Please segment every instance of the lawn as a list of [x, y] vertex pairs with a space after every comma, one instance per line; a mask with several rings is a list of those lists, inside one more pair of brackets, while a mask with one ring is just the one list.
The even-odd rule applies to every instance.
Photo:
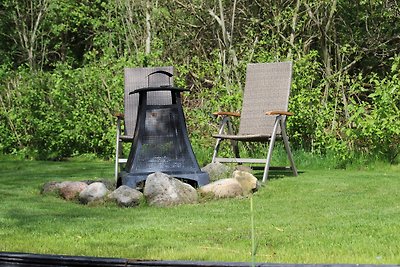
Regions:
[[[40, 194], [40, 187], [47, 181], [81, 180], [113, 177], [113, 162], [83, 161], [52, 162], [24, 161], [1, 157], [0, 164], [0, 251], [130, 258], [135, 259], [221, 261], [251, 261], [251, 223], [250, 198], [214, 200], [203, 201], [199, 204], [165, 208], [150, 207], [145, 204], [137, 208], [121, 208], [108, 204], [87, 207], [74, 202], [68, 202], [52, 195], [44, 196]], [[318, 167], [302, 168], [299, 176], [275, 176], [253, 196], [255, 233], [257, 247], [256, 262], [293, 263], [343, 263], [400, 264], [400, 166], [380, 164], [367, 168], [351, 167], [346, 170]]]

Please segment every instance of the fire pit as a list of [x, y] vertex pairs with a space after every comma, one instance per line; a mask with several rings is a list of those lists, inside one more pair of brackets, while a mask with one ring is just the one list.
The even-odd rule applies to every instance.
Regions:
[[[209, 177], [207, 173], [201, 171], [194, 154], [189, 140], [183, 111], [181, 103], [181, 92], [188, 91], [187, 89], [169, 86], [154, 87], [151, 86], [135, 90], [129, 94], [139, 94], [139, 102], [137, 120], [133, 141], [125, 169], [119, 173], [119, 185], [126, 185], [133, 188], [140, 187], [149, 174], [156, 172], [162, 172], [183, 180], [188, 183], [194, 186], [201, 186], [209, 183]], [[170, 91], [170, 97], [169, 101], [152, 97], [151, 93], [156, 91]], [[162, 71], [157, 71], [148, 76], [155, 74], [172, 76], [172, 74]]]

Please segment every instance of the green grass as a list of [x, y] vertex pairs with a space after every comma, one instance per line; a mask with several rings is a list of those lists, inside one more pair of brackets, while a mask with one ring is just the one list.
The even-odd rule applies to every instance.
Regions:
[[[54, 196], [44, 196], [40, 194], [41, 185], [48, 181], [55, 181], [109, 178], [113, 177], [113, 162], [89, 161], [44, 162], [14, 160], [3, 156], [0, 161], [0, 251], [131, 258], [140, 259], [220, 261], [251, 261], [252, 241], [250, 198], [217, 200], [168, 208], [157, 208], [144, 205], [138, 208], [119, 208], [111, 204], [89, 207], [73, 202], [68, 202]], [[351, 167], [345, 170], [322, 168], [323, 163], [314, 162], [310, 159], [297, 159], [302, 171], [299, 177], [275, 176], [253, 196], [254, 222], [254, 231], [257, 247], [256, 262], [305, 263], [400, 263], [400, 165], [391, 166], [383, 164], [366, 167]]]

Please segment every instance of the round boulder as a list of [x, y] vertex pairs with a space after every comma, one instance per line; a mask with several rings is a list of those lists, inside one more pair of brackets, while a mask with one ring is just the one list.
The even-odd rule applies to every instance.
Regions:
[[79, 193], [79, 199], [81, 203], [86, 204], [87, 204], [94, 201], [102, 199], [107, 195], [108, 191], [108, 190], [104, 184], [100, 182], [94, 182], [89, 185], [83, 190]]
[[59, 191], [61, 183], [62, 182], [51, 181], [46, 183], [42, 186], [41, 193], [42, 194], [55, 193]]
[[132, 207], [137, 206], [140, 204], [141, 200], [143, 197], [143, 193], [135, 189], [133, 189], [125, 185], [122, 185], [115, 190], [107, 196], [111, 199], [115, 200], [118, 204], [119, 205], [125, 207]]
[[66, 181], [59, 184], [59, 192], [60, 196], [67, 200], [71, 200], [76, 198], [80, 193], [81, 192], [87, 188], [89, 186], [86, 184], [87, 183], [75, 181], [77, 182]]
[[257, 191], [260, 186], [260, 184], [257, 178], [249, 172], [237, 170], [233, 172], [233, 178], [237, 180], [241, 186], [243, 191], [243, 195], [247, 195], [256, 191]]
[[200, 194], [207, 196], [210, 196], [218, 198], [227, 198], [238, 197], [243, 195], [243, 190], [240, 184], [236, 179], [232, 178], [228, 178], [226, 179], [222, 179], [211, 183], [201, 187], [199, 189]]
[[196, 203], [198, 199], [197, 191], [190, 185], [183, 182], [166, 174], [159, 172], [157, 172], [152, 174], [147, 177], [144, 189], [144, 195], [149, 205], [158, 206], [162, 207], [175, 205], [184, 204]]
[[202, 171], [208, 173], [210, 178], [210, 181], [216, 181], [220, 179], [231, 177], [231, 174], [232, 168], [228, 167], [228, 166], [218, 162], [214, 162], [216, 163], [210, 163], [205, 166], [201, 169]]

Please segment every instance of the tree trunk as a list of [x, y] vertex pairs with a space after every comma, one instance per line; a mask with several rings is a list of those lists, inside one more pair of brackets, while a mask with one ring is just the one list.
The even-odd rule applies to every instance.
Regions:
[[147, 0], [146, 3], [146, 40], [145, 53], [146, 55], [150, 54], [151, 50], [151, 14], [150, 16], [151, 9], [151, 5], [150, 1], [152, 0]]
[[33, 69], [36, 67], [36, 56], [40, 53], [39, 57], [43, 59], [45, 58], [45, 54], [46, 48], [38, 44], [40, 37], [41, 32], [40, 31], [41, 24], [47, 11], [49, 4], [49, 0], [45, 0], [37, 1], [32, 0], [28, 2], [27, 1], [26, 6], [22, 6], [18, 1], [13, 1], [15, 8], [15, 14], [13, 14], [13, 18], [16, 29], [18, 36], [18, 40], [15, 40], [20, 46], [26, 58], [24, 59], [27, 61], [30, 68]]

